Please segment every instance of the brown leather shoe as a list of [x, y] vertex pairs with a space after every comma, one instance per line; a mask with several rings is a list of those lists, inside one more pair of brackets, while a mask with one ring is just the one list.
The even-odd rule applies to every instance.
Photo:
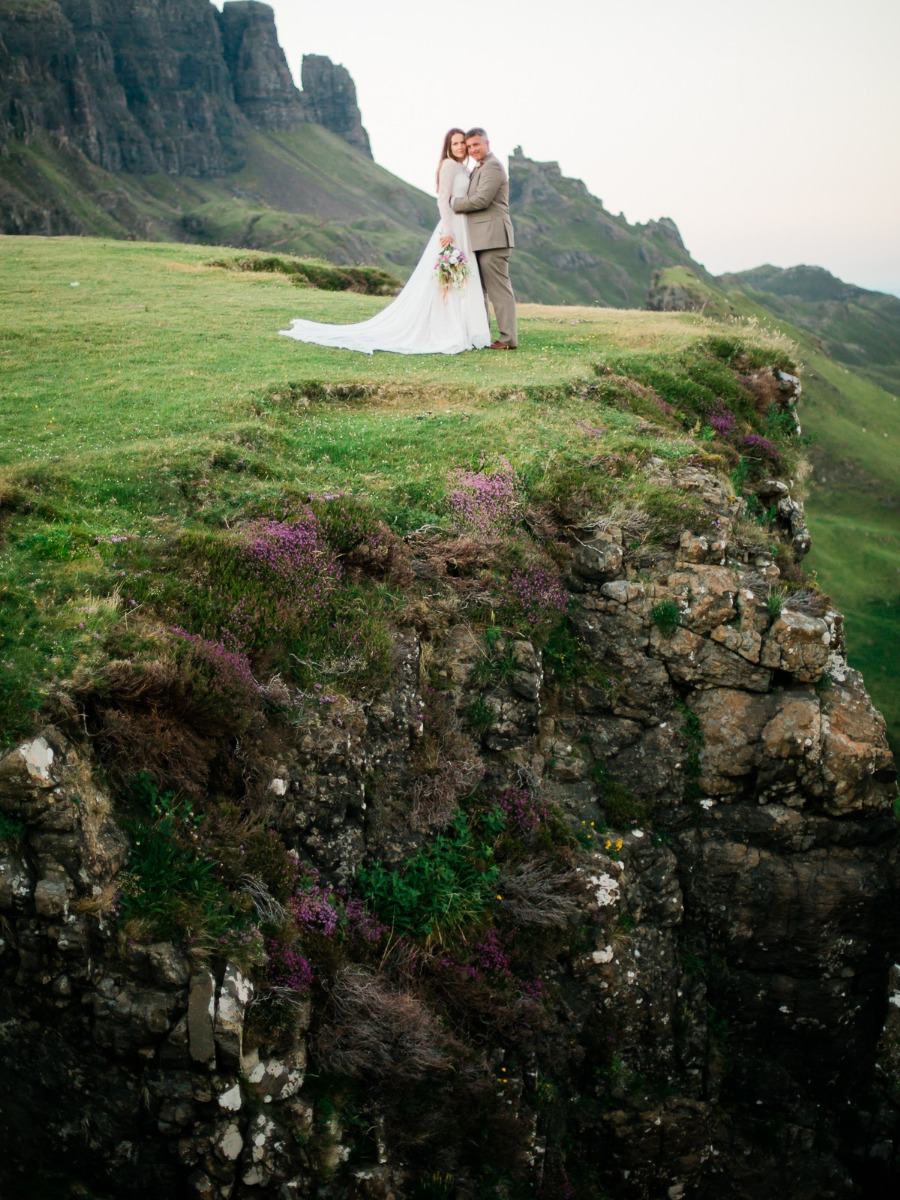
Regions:
[[489, 348], [493, 350], [514, 350], [518, 348], [512, 345], [500, 341], [494, 341]]

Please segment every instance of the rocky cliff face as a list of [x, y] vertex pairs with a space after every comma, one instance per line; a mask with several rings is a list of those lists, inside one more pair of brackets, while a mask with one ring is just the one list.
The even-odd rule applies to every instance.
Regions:
[[0, 4], [0, 42], [3, 66], [0, 94], [0, 137], [7, 149], [14, 140], [45, 136], [73, 145], [104, 170], [195, 175], [224, 173], [241, 161], [235, 139], [240, 121], [225, 64], [214, 10], [207, 0], [114, 3], [110, 0], [51, 0], [37, 4]]
[[371, 158], [371, 148], [357, 102], [355, 85], [347, 69], [320, 55], [304, 55], [302, 65], [302, 94], [294, 85], [283, 51], [278, 43], [273, 11], [268, 5], [251, 0], [227, 0], [220, 15], [225, 57], [233, 82], [235, 101], [254, 126], [264, 130], [292, 129], [307, 121], [326, 127]]
[[311, 77], [309, 95], [302, 97], [294, 85], [278, 42], [271, 7], [251, 0], [229, 0], [220, 14], [205, 0], [0, 0], [0, 152], [7, 153], [18, 142], [43, 137], [76, 149], [105, 171], [204, 177], [226, 174], [241, 166], [241, 136], [249, 124], [264, 130], [290, 129], [310, 119], [325, 125], [369, 152], [348, 72], [322, 58]]
[[277, 40], [273, 11], [269, 6], [252, 0], [233, 0], [225, 4], [219, 17], [225, 59], [231, 78], [236, 102], [255, 127], [274, 130], [294, 128], [306, 120], [300, 95], [293, 81], [282, 49]]
[[333, 64], [329, 58], [319, 55], [303, 55], [301, 74], [304, 102], [309, 119], [332, 130], [371, 158], [371, 149], [368, 135], [361, 122], [361, 114], [357, 104], [355, 84], [344, 66]]
[[[270, 836], [320, 873], [303, 903], [309, 944], [327, 945], [320, 887], [348, 884], [360, 864], [406, 858], [425, 830], [446, 824], [455, 796], [476, 786], [502, 798], [519, 841], [495, 888], [501, 916], [541, 966], [538, 979], [519, 995], [499, 944], [479, 945], [465, 968], [439, 943], [415, 952], [390, 938], [356, 967], [324, 955], [333, 974], [311, 991], [303, 978], [277, 985], [232, 950], [117, 933], [116, 888], [127, 888], [128, 839], [85, 740], [51, 727], [0, 762], [0, 804], [8, 837], [0, 865], [4, 1164], [32, 1171], [46, 1155], [90, 1187], [113, 1193], [124, 1174], [140, 1172], [143, 1196], [476, 1196], [485, 1178], [499, 1180], [492, 1195], [755, 1198], [884, 1196], [896, 1185], [900, 1055], [896, 983], [900, 842], [891, 810], [897, 781], [881, 720], [845, 659], [841, 616], [804, 589], [783, 597], [773, 555], [744, 548], [735, 527], [741, 506], [704, 467], [649, 461], [647, 479], [703, 512], [669, 548], [646, 549], [638, 529], [572, 515], [563, 569], [580, 650], [570, 671], [525, 639], [484, 643], [447, 601], [467, 580], [464, 550], [418, 535], [406, 545], [404, 570], [431, 581], [431, 601], [395, 629], [392, 683], [373, 703], [324, 696], [301, 723], [260, 741]], [[758, 494], [797, 556], [807, 548], [801, 507], [784, 481], [768, 480]], [[250, 883], [262, 922], [280, 907], [266, 889]], [[549, 811], [571, 831], [563, 863]], [[433, 1013], [457, 1013], [452, 1037]]]

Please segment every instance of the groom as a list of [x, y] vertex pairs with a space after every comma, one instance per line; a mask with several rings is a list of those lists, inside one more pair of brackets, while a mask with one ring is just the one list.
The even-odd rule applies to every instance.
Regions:
[[470, 214], [468, 228], [472, 247], [478, 262], [490, 324], [489, 300], [493, 305], [499, 331], [498, 339], [491, 344], [491, 350], [513, 350], [517, 348], [516, 302], [509, 278], [509, 257], [514, 244], [513, 229], [509, 214], [509, 188], [506, 173], [499, 159], [491, 151], [485, 129], [477, 127], [469, 130], [466, 136], [467, 151], [476, 164], [470, 179], [468, 195], [450, 200], [455, 212]]

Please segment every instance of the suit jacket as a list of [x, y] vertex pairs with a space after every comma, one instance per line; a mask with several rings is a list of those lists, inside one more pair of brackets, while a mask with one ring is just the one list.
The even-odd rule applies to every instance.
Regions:
[[467, 196], [454, 198], [453, 207], [455, 212], [469, 214], [468, 227], [472, 249], [476, 251], [514, 246], [514, 235], [509, 213], [509, 187], [506, 173], [500, 161], [493, 153], [489, 153], [471, 176]]

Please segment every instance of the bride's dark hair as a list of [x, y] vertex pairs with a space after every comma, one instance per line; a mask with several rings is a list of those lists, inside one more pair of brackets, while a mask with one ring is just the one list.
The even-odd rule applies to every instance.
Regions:
[[456, 134], [460, 134], [465, 138], [465, 131], [460, 128], [451, 128], [445, 136], [436, 175], [436, 191], [439, 190], [440, 171], [444, 161], [449, 158], [453, 158], [451, 151], [451, 141]]

